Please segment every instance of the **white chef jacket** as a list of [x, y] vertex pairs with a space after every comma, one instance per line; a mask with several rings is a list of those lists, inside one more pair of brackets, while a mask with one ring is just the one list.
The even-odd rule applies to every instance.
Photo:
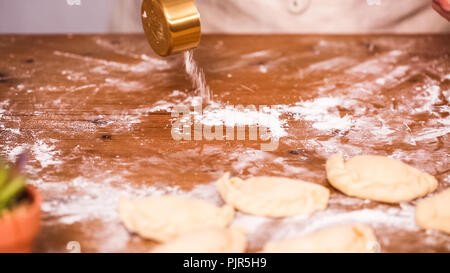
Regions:
[[[431, 0], [195, 0], [200, 13], [203, 33], [423, 33], [450, 32], [450, 23], [431, 8]], [[142, 32], [140, 12], [141, 0], [116, 0], [112, 23], [112, 32]]]

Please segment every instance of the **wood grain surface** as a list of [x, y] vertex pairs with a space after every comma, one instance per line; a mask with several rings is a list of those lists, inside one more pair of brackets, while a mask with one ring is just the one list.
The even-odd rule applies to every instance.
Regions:
[[121, 224], [116, 212], [117, 200], [121, 194], [135, 198], [165, 193], [187, 195], [219, 204], [222, 202], [214, 189], [214, 181], [226, 172], [245, 178], [258, 175], [269, 175], [297, 178], [325, 185], [332, 190], [328, 209], [305, 218], [269, 219], [238, 214], [235, 223], [248, 229], [249, 251], [258, 250], [269, 240], [295, 236], [328, 226], [357, 222], [367, 223], [373, 227], [381, 245], [381, 250], [387, 252], [450, 252], [450, 236], [436, 231], [423, 231], [414, 222], [414, 207], [417, 201], [393, 205], [347, 197], [330, 187], [326, 179], [324, 165], [327, 158], [334, 153], [341, 152], [348, 158], [360, 154], [376, 154], [394, 157], [436, 176], [439, 181], [438, 192], [450, 186], [449, 157], [450, 35], [368, 36], [288, 35], [257, 36], [253, 35], [232, 36], [214, 35], [204, 36], [195, 56], [213, 92], [213, 101], [221, 107], [236, 105], [277, 106], [270, 123], [271, 129], [282, 134], [277, 151], [267, 152], [260, 149], [261, 140], [205, 141], [175, 141], [170, 134], [174, 120], [170, 110], [175, 105], [190, 105], [197, 93], [185, 72], [183, 54], [163, 59], [153, 54], [143, 35], [85, 35], [33, 36], [2, 35], [0, 42], [0, 154], [10, 160], [24, 149], [29, 152], [30, 160], [27, 170], [30, 182], [38, 187], [44, 198], [42, 228], [35, 245], [36, 252], [67, 252], [80, 246], [83, 252], [134, 252], [147, 251], [155, 244], [129, 233]]

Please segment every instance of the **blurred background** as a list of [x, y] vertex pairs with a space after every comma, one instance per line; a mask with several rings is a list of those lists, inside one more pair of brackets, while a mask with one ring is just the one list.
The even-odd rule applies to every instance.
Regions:
[[0, 33], [55, 33], [78, 32], [99, 32], [101, 33], [110, 31], [111, 15], [113, 10], [114, 0], [82, 0], [79, 5], [74, 4], [70, 6], [69, 2], [74, 3], [77, 1], [55, 0], [0, 0]]
[[[271, 0], [195, 0], [201, 15], [203, 33], [230, 33], [388, 33], [424, 33], [450, 32], [450, 23], [436, 12], [432, 7], [432, 0]], [[140, 17], [140, 7], [142, 0], [0, 0], [0, 33], [95, 33], [118, 32], [141, 32]]]

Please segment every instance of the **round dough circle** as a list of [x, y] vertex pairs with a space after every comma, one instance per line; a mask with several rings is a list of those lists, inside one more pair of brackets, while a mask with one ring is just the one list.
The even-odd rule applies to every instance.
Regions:
[[225, 227], [231, 222], [234, 217], [234, 209], [230, 206], [226, 205], [222, 207], [218, 207], [207, 202], [199, 200], [173, 196], [162, 196], [138, 200], [130, 200], [121, 196], [119, 203], [118, 210], [120, 217], [128, 230], [132, 231], [145, 238], [163, 242], [173, 239], [180, 234], [200, 228], [215, 227]]
[[254, 177], [244, 181], [236, 177], [230, 178], [228, 173], [217, 181], [217, 187], [220, 194], [227, 204], [231, 205], [242, 212], [260, 216], [275, 217], [285, 217], [297, 215], [306, 215], [318, 210], [325, 209], [327, 205], [329, 196], [329, 190], [320, 185], [292, 179], [273, 177]]
[[335, 154], [329, 158], [326, 164], [327, 177], [331, 185], [347, 195], [367, 199], [389, 203], [397, 203], [410, 201], [423, 196], [435, 190], [438, 184], [436, 179], [432, 176], [408, 165], [398, 160], [381, 156], [357, 156], [345, 162], [342, 154]]
[[416, 208], [416, 222], [421, 228], [428, 229], [439, 230], [444, 232], [450, 235], [450, 188], [449, 188], [433, 197], [423, 200], [419, 202]]
[[185, 233], [174, 239], [162, 245], [156, 247], [150, 252], [155, 253], [243, 253], [246, 248], [246, 237], [245, 232], [241, 229], [233, 227], [228, 229], [224, 228], [212, 228], [196, 230], [191, 232]]
[[270, 253], [355, 253], [378, 252], [381, 250], [371, 227], [360, 224], [355, 225], [339, 226], [317, 231], [305, 236], [266, 243], [263, 252]]

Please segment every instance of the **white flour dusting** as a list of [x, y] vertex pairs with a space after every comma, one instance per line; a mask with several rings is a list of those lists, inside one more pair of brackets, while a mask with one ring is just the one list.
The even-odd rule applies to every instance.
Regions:
[[[436, 154], [443, 153], [443, 156], [445, 156], [445, 151], [440, 151], [433, 155], [428, 152], [429, 151], [419, 149], [412, 151], [405, 151], [400, 149], [396, 149], [393, 153], [387, 156], [393, 158], [403, 161], [424, 171], [430, 173], [434, 172], [439, 168], [441, 164], [445, 164], [445, 161], [435, 162], [433, 160]], [[434, 162], [432, 165], [428, 164], [423, 164], [423, 162]], [[444, 170], [448, 167], [444, 166], [442, 167]]]
[[26, 151], [26, 147], [22, 146], [18, 146], [9, 151], [8, 152], [8, 158], [9, 162], [15, 162], [16, 159], [18, 155], [19, 155], [25, 151]]
[[40, 164], [42, 168], [45, 168], [51, 165], [59, 165], [63, 163], [61, 160], [54, 158], [60, 155], [60, 152], [55, 150], [56, 146], [50, 145], [41, 140], [37, 140], [35, 144], [31, 147], [31, 152], [33, 153], [34, 157]]
[[390, 57], [391, 56], [396, 56], [394, 57], [400, 56], [404, 54], [403, 51], [399, 50], [393, 50], [389, 52]]
[[17, 135], [20, 135], [21, 133], [20, 129], [16, 128], [6, 128], [4, 124], [0, 124], [0, 127], [1, 131], [6, 132]]
[[443, 126], [445, 127], [434, 129], [427, 129], [422, 131], [411, 137], [410, 141], [415, 143], [416, 142], [432, 139], [435, 139], [442, 136], [446, 135], [450, 133], [450, 127], [448, 126]]
[[[287, 136], [287, 120], [280, 117], [284, 114], [285, 110], [278, 106], [270, 107], [260, 107], [259, 109], [255, 106], [236, 106], [224, 105], [210, 101], [209, 107], [202, 109], [202, 113], [192, 112], [194, 121], [203, 125], [209, 126], [222, 125], [227, 127], [244, 126], [260, 126], [268, 129], [270, 137], [277, 139]], [[201, 105], [202, 99], [200, 96], [194, 97], [189, 96], [185, 93], [175, 89], [168, 97], [171, 100], [161, 100], [157, 102], [150, 108], [144, 108], [148, 112], [171, 111], [175, 105], [183, 105], [193, 107]]]
[[295, 119], [300, 120], [304, 120], [313, 122], [312, 127], [323, 131], [339, 129], [338, 130], [346, 131], [350, 129], [355, 122], [347, 115], [341, 117], [337, 108], [337, 106], [350, 106], [350, 100], [343, 100], [336, 97], [323, 97], [311, 101], [299, 102], [294, 106], [287, 109], [292, 115], [293, 113]]
[[376, 79], [376, 81], [375, 82], [380, 85], [394, 84], [398, 82], [399, 79], [405, 77], [405, 76], [408, 72], [410, 69], [410, 67], [406, 65], [400, 65], [402, 66], [398, 66], [390, 72], [381, 78]]
[[263, 51], [258, 51], [246, 54], [241, 55], [240, 57], [243, 59], [250, 59], [263, 57], [267, 57], [272, 55], [272, 51], [268, 50], [261, 50]]
[[233, 170], [239, 174], [241, 174], [246, 171], [252, 174], [256, 173], [259, 169], [259, 166], [266, 160], [270, 159], [274, 159], [271, 154], [260, 150], [251, 149], [247, 149], [244, 151], [240, 151], [230, 154], [230, 158], [232, 162], [232, 166]]
[[126, 64], [118, 62], [105, 60], [88, 56], [84, 56], [72, 53], [58, 51], [54, 51], [53, 54], [57, 56], [69, 58], [79, 60], [84, 62], [99, 65], [111, 69], [113, 69], [125, 72], [146, 73], [155, 70], [165, 70], [171, 67], [167, 61], [154, 58], [146, 58], [135, 64]]
[[397, 62], [398, 58], [403, 55], [403, 52], [398, 50], [394, 50], [380, 56], [370, 59], [351, 68], [346, 71], [346, 73], [358, 75], [363, 74], [383, 74], [388, 66], [393, 64]]
[[9, 105], [9, 100], [5, 100], [1, 102], [0, 103], [0, 118], [2, 118], [4, 113], [6, 112], [6, 107], [10, 106]]
[[386, 79], [384, 78], [378, 78], [377, 80], [376, 78], [376, 83], [380, 85], [385, 85], [386, 83]]
[[320, 121], [316, 121], [312, 126], [317, 129], [323, 131], [327, 130], [334, 129], [345, 131], [349, 130], [353, 124], [353, 122], [349, 116], [340, 117], [336, 116], [330, 116], [328, 119]]
[[311, 64], [306, 69], [305, 67], [304, 72], [311, 73], [311, 72], [324, 71], [331, 71], [339, 69], [350, 65], [356, 63], [356, 60], [346, 57], [342, 57], [340, 56], [323, 61]]
[[[167, 95], [169, 99], [170, 97], [170, 101], [166, 100], [162, 100], [158, 101], [148, 108], [140, 109], [148, 112], [148, 113], [164, 111], [170, 112], [175, 105], [181, 105], [193, 107], [202, 105], [202, 96], [191, 96], [186, 93], [188, 92], [182, 92], [178, 90], [174, 90], [171, 94]], [[213, 102], [211, 102], [211, 105], [218, 105]]]
[[419, 102], [421, 106], [414, 109], [414, 113], [431, 112], [429, 113], [433, 112], [433, 106], [438, 103], [441, 102], [440, 97], [441, 90], [439, 86], [435, 85], [431, 85], [433, 86], [424, 86], [422, 91], [415, 99]]
[[[10, 134], [6, 137], [9, 138], [10, 138], [12, 133], [12, 135], [20, 135], [20, 129], [18, 128], [8, 128], [0, 119], [0, 132], [3, 133], [8, 133]], [[4, 114], [7, 110], [8, 107], [9, 109], [9, 100], [5, 100], [1, 102], [0, 103], [0, 118], [1, 120], [4, 116]]]
[[366, 137], [370, 137], [371, 142], [379, 142], [377, 143], [384, 142], [389, 143], [393, 140], [388, 137], [397, 131], [392, 129], [388, 126], [386, 121], [379, 116], [369, 117], [362, 116], [355, 119], [354, 126], [354, 131], [350, 132], [350, 135], [355, 138], [356, 138], [359, 133], [363, 134]]
[[144, 85], [142, 83], [135, 81], [125, 81], [120, 79], [112, 78], [106, 78], [105, 81], [105, 86], [113, 86], [118, 88], [119, 90], [124, 91], [135, 91], [144, 89]]
[[77, 72], [70, 70], [64, 70], [60, 73], [66, 77], [66, 79], [67, 79], [71, 81], [87, 81], [87, 77], [81, 72]]
[[260, 65], [259, 67], [259, 71], [264, 74], [268, 73], [268, 69], [266, 65]]
[[275, 109], [267, 107], [261, 110], [247, 108], [241, 109], [230, 106], [224, 107], [226, 108], [218, 107], [210, 111], [204, 111], [202, 115], [196, 115], [195, 119], [204, 125], [214, 126], [217, 125], [223, 125], [227, 127], [259, 125], [269, 129], [272, 138], [279, 139], [282, 137], [287, 136], [287, 133], [284, 127], [285, 127], [286, 122], [281, 120], [280, 117], [281, 113]]

